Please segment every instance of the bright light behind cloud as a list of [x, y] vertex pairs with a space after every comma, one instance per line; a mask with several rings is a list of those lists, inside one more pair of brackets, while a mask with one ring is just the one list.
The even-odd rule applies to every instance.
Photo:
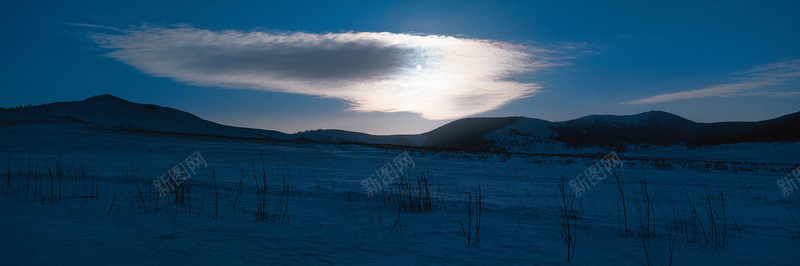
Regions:
[[351, 105], [351, 110], [366, 112], [415, 112], [428, 119], [453, 119], [493, 110], [511, 101], [533, 95], [540, 86], [511, 80], [520, 74], [527, 73], [552, 65], [544, 56], [545, 50], [532, 47], [495, 41], [431, 35], [425, 36], [392, 33], [356, 32], [319, 34], [224, 31], [218, 32], [185, 26], [163, 28], [143, 27], [126, 30], [121, 34], [97, 34], [92, 37], [103, 47], [112, 49], [108, 56], [129, 64], [150, 75], [170, 78], [193, 85], [252, 89], [311, 95], [344, 100]]

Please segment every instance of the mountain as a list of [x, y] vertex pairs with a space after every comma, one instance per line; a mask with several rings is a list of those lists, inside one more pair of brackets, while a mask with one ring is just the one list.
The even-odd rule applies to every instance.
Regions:
[[491, 148], [483, 139], [486, 135], [498, 130], [518, 121], [519, 117], [510, 117], [506, 118], [469, 118], [457, 120], [423, 134], [428, 138], [423, 145], [429, 147], [453, 148], [464, 149], [485, 150]]
[[4, 110], [0, 110], [0, 126], [24, 123], [75, 123], [115, 130], [156, 132], [291, 141], [307, 141], [325, 143], [354, 143], [394, 145], [484, 151], [535, 153], [561, 153], [567, 151], [586, 151], [611, 148], [620, 151], [632, 146], [665, 145], [679, 145], [696, 146], [751, 142], [800, 141], [800, 112], [768, 120], [756, 122], [737, 122], [697, 123], [676, 115], [661, 111], [651, 111], [633, 115], [592, 115], [568, 121], [554, 122], [526, 117], [466, 118], [451, 122], [426, 133], [410, 135], [388, 135], [380, 136], [341, 130], [316, 130], [290, 134], [274, 131], [227, 126], [205, 120], [186, 112], [156, 105], [134, 103], [107, 94], [89, 98], [83, 101], [61, 102]]
[[707, 145], [748, 142], [764, 142], [795, 141], [800, 139], [800, 112], [772, 119], [758, 122], [724, 122], [718, 123], [702, 124], [694, 142], [699, 145]]
[[300, 140], [308, 140], [326, 143], [354, 143], [377, 144], [383, 144], [407, 146], [422, 146], [426, 138], [424, 135], [393, 135], [377, 136], [364, 133], [339, 130], [315, 130], [311, 131], [307, 131], [294, 134], [300, 138]]
[[556, 133], [554, 140], [578, 146], [594, 145], [599, 146], [615, 146], [640, 143], [644, 144], [667, 145], [679, 144], [690, 140], [697, 131], [699, 124], [676, 115], [660, 111], [651, 111], [629, 116], [593, 115], [555, 124], [551, 127]]
[[[515, 152], [544, 152], [570, 148], [602, 147], [623, 150], [630, 145], [675, 145], [682, 144], [690, 146], [713, 145], [752, 142], [800, 141], [800, 112], [765, 121], [755, 122], [737, 122], [697, 123], [676, 115], [661, 111], [650, 111], [638, 114], [625, 116], [605, 115], [593, 115], [562, 122], [552, 122], [528, 118], [481, 118], [482, 125], [503, 125], [484, 132], [486, 127], [476, 126], [482, 133], [470, 137], [468, 141], [463, 141], [463, 136], [451, 136], [450, 141], [457, 141], [460, 145], [450, 145], [448, 141], [444, 140], [428, 145], [438, 147]], [[468, 119], [463, 119], [450, 123], [457, 125]], [[448, 143], [444, 146], [438, 143]], [[443, 128], [451, 126], [446, 124]]]
[[209, 135], [233, 137], [290, 140], [296, 138], [290, 135], [276, 131], [251, 129], [227, 126], [205, 120], [189, 113], [170, 108], [154, 105], [133, 103], [108, 94], [89, 98], [83, 101], [67, 102], [60, 102], [11, 110], [0, 113], [0, 121], [14, 120], [23, 121], [74, 121], [104, 127], [134, 130], [202, 135]]

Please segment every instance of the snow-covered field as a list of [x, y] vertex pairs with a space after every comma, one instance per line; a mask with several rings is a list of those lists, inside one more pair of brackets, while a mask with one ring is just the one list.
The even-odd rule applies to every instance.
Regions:
[[[382, 149], [368, 146], [298, 143], [107, 130], [70, 123], [25, 123], [0, 127], [0, 226], [2, 265], [107, 264], [299, 264], [567, 264], [567, 240], [574, 244], [572, 264], [656, 265], [740, 264], [745, 265], [790, 265], [797, 261], [796, 249], [800, 248], [800, 190], [785, 198], [776, 183], [800, 164], [800, 144], [741, 144], [690, 150], [667, 148], [618, 154], [623, 164], [617, 168], [625, 197], [620, 195], [614, 175], [608, 175], [577, 198], [567, 183], [601, 160], [605, 153], [582, 156], [519, 155]], [[185, 181], [182, 203], [177, 203], [175, 190], [161, 198], [152, 182], [197, 151], [208, 163]], [[361, 182], [406, 151], [414, 164], [405, 168], [407, 183], [396, 179], [384, 191], [370, 197]], [[408, 203], [398, 203], [396, 194], [403, 183], [414, 188], [398, 192], [423, 196]], [[559, 188], [563, 178], [567, 201], [576, 200], [565, 212]], [[258, 215], [259, 198], [265, 199], [264, 214]], [[400, 207], [421, 206], [421, 211], [405, 211]], [[563, 225], [569, 224], [570, 238]]]

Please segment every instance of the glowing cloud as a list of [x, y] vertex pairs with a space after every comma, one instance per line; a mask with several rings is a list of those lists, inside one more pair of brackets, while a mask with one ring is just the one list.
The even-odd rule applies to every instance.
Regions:
[[547, 50], [495, 41], [431, 35], [425, 36], [380, 32], [354, 32], [321, 34], [224, 31], [216, 32], [183, 25], [174, 27], [139, 27], [122, 31], [122, 34], [96, 34], [91, 37], [103, 47], [111, 49], [107, 56], [117, 59], [150, 75], [170, 78], [193, 85], [251, 89], [311, 95], [344, 100], [351, 105], [351, 110], [365, 112], [416, 112], [426, 119], [455, 119], [495, 109], [511, 101], [533, 95], [539, 88], [538, 84], [513, 81], [514, 77], [553, 65], [544, 55]]

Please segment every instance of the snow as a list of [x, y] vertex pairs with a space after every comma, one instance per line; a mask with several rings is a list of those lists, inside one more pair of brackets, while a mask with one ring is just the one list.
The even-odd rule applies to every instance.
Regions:
[[522, 118], [517, 122], [509, 125], [485, 135], [483, 139], [492, 142], [492, 147], [499, 151], [517, 153], [561, 154], [598, 152], [600, 150], [591, 148], [583, 149], [578, 149], [569, 147], [563, 143], [549, 139], [547, 139], [556, 133], [548, 127], [552, 124], [548, 121], [526, 118]]
[[[410, 148], [406, 150], [415, 162], [411, 176], [428, 175], [436, 209], [426, 213], [405, 213], [390, 204], [384, 205], [381, 195], [370, 197], [359, 183], [404, 151], [351, 145], [319, 144], [114, 130], [77, 123], [0, 123], [0, 181], [19, 185], [27, 182], [49, 192], [48, 169], [80, 167], [97, 172], [99, 192], [96, 198], [62, 198], [59, 204], [34, 199], [33, 191], [0, 192], [3, 265], [84, 264], [303, 264], [566, 264], [566, 249], [560, 234], [560, 226], [550, 207], [558, 201], [557, 185], [562, 177], [567, 181], [584, 172], [604, 155], [594, 151], [570, 155], [521, 155], [462, 152], [437, 152]], [[677, 265], [698, 264], [791, 264], [795, 261], [800, 231], [791, 217], [800, 218], [800, 190], [784, 199], [775, 183], [800, 163], [797, 143], [752, 143], [693, 149], [666, 147], [620, 153], [624, 165], [618, 170], [625, 183], [629, 230], [639, 231], [640, 178], [646, 180], [654, 206], [655, 231], [666, 235], [666, 221], [673, 210], [688, 212], [687, 192], [698, 211], [702, 222], [708, 227], [705, 190], [725, 195], [728, 248], [716, 249], [700, 243], [676, 241], [671, 262]], [[620, 236], [617, 206], [619, 197], [613, 177], [606, 177], [577, 200], [577, 241], [573, 264], [596, 264], [633, 265], [670, 263], [669, 240], [658, 237], [648, 240], [649, 252], [645, 255], [642, 238]], [[209, 164], [192, 176], [191, 207], [175, 208], [169, 196], [158, 198], [151, 182], [197, 150]], [[256, 194], [254, 174], [261, 175], [262, 159], [274, 205], [281, 192], [283, 178], [289, 177], [288, 222], [254, 222]], [[460, 225], [467, 217], [467, 195], [480, 181], [483, 197], [481, 247], [468, 247]], [[61, 183], [64, 196], [84, 196], [86, 185], [65, 177]], [[245, 183], [238, 208], [233, 210], [239, 178]], [[516, 125], [521, 132], [542, 132], [534, 126]], [[27, 175], [28, 169], [39, 173], [32, 178], [13, 178]], [[213, 204], [216, 196], [219, 202], [216, 219]], [[212, 174], [216, 177], [218, 193], [214, 193]], [[726, 167], [701, 167], [708, 162]], [[8, 167], [14, 177], [8, 179]]]

